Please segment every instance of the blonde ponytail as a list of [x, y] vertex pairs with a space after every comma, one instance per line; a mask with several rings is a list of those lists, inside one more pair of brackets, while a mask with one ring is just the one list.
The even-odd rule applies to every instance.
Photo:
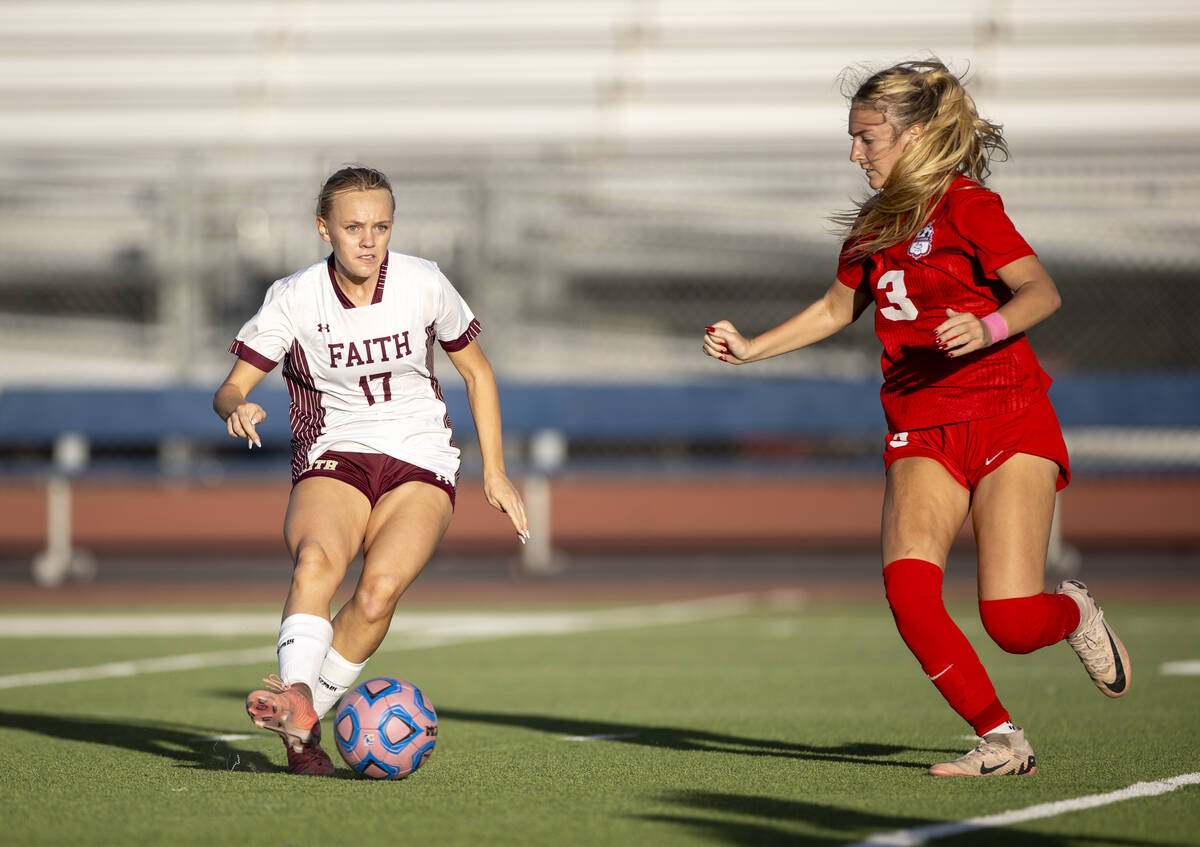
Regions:
[[860, 83], [850, 97], [851, 105], [880, 111], [897, 137], [914, 125], [921, 125], [922, 131], [897, 160], [883, 187], [853, 210], [833, 217], [858, 252], [866, 255], [911, 239], [925, 226], [937, 202], [960, 173], [982, 184], [990, 173], [991, 157], [1008, 158], [1001, 126], [982, 119], [960, 80], [939, 61], [904, 62], [876, 73]]

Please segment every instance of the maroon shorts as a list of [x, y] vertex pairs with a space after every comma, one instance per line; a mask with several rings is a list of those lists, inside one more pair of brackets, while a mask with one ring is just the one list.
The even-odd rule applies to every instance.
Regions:
[[1014, 454], [1021, 453], [1043, 457], [1055, 462], [1060, 468], [1055, 490], [1061, 490], [1068, 484], [1070, 477], [1068, 454], [1058, 419], [1048, 398], [1044, 397], [1032, 405], [1016, 412], [986, 418], [903, 432], [889, 433], [885, 441], [884, 460], [886, 469], [897, 459], [915, 456], [932, 458], [942, 464], [962, 486], [972, 491], [982, 478], [1001, 465]]
[[342, 481], [361, 491], [373, 507], [385, 493], [407, 482], [420, 481], [445, 490], [454, 508], [456, 491], [454, 482], [433, 472], [384, 454], [353, 452], [327, 451], [314, 461], [293, 480], [293, 486], [304, 479], [312, 477], [327, 477]]

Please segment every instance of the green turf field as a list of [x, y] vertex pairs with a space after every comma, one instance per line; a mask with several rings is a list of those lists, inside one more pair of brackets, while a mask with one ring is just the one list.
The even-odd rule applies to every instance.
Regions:
[[[515, 610], [463, 609], [461, 615], [413, 608], [366, 670], [371, 675], [405, 676], [421, 685], [440, 714], [439, 743], [426, 766], [404, 782], [378, 783], [354, 777], [343, 766], [335, 779], [284, 775], [282, 745], [273, 734], [213, 741], [254, 731], [243, 711], [244, 696], [272, 666], [273, 636], [238, 621], [235, 635], [133, 635], [139, 620], [121, 619], [112, 636], [0, 637], [0, 844], [116, 844], [747, 845], [852, 843], [891, 832], [891, 844], [1180, 845], [1200, 843], [1200, 784], [1085, 809], [1079, 801], [1027, 820], [969, 830], [933, 826], [1085, 798], [1200, 771], [1199, 676], [1162, 674], [1163, 663], [1200, 660], [1200, 616], [1186, 604], [1106, 604], [1106, 610], [1134, 656], [1134, 688], [1124, 700], [1110, 702], [1095, 690], [1068, 646], [1059, 645], [1029, 656], [1006, 656], [984, 638], [971, 606], [952, 606], [1039, 756], [1034, 776], [942, 781], [925, 775], [926, 766], [970, 749], [969, 729], [949, 711], [900, 641], [882, 603], [769, 605], [736, 599], [726, 604], [643, 607], [631, 613], [580, 606]], [[91, 679], [63, 680], [45, 672], [102, 667]], [[139, 661], [183, 656], [175, 665]]]

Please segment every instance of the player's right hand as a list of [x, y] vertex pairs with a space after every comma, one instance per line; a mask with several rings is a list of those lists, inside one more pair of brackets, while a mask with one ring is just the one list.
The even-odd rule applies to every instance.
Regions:
[[737, 331], [733, 324], [726, 320], [721, 320], [705, 328], [706, 332], [703, 343], [702, 349], [705, 354], [717, 359], [733, 364], [743, 364], [749, 361], [749, 341]]
[[515, 487], [504, 473], [484, 473], [484, 489], [485, 497], [490, 505], [509, 516], [522, 544], [527, 543], [530, 537], [528, 520], [523, 500]]
[[249, 446], [255, 446], [262, 447], [261, 441], [256, 431], [255, 425], [264, 421], [267, 416], [265, 411], [257, 403], [245, 402], [235, 408], [226, 420], [227, 432], [233, 437], [246, 438]]

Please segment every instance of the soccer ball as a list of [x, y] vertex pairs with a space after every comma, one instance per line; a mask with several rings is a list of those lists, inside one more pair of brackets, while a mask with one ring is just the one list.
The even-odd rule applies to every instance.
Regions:
[[432, 705], [412, 682], [387, 677], [366, 680], [344, 696], [337, 708], [334, 726], [337, 749], [346, 764], [361, 775], [374, 779], [402, 780], [420, 767], [430, 756], [437, 740], [437, 718]]

